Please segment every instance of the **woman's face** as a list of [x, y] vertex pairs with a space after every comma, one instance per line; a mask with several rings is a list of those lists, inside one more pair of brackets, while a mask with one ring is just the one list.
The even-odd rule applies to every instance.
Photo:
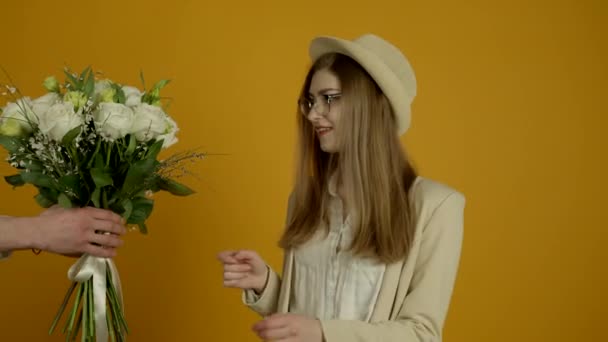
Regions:
[[335, 132], [338, 127], [341, 113], [340, 103], [341, 93], [341, 85], [339, 80], [333, 73], [326, 69], [315, 71], [311, 81], [307, 96], [301, 105], [301, 111], [312, 124], [319, 140], [321, 149], [328, 153], [334, 153], [339, 152], [338, 140]]

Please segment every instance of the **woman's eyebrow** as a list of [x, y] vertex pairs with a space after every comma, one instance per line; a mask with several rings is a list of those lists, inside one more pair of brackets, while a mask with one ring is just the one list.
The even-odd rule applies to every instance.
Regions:
[[[336, 88], [324, 88], [317, 91], [317, 94], [325, 94], [331, 91], [337, 92], [341, 92], [341, 90]], [[308, 95], [310, 95], [314, 93], [308, 92]]]

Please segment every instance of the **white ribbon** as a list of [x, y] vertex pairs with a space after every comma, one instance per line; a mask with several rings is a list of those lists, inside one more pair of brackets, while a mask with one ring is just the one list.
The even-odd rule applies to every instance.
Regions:
[[72, 281], [82, 283], [93, 277], [94, 316], [95, 322], [96, 342], [108, 342], [109, 335], [106, 318], [106, 260], [109, 264], [113, 282], [117, 293], [118, 298], [123, 308], [123, 301], [120, 281], [116, 267], [111, 259], [96, 257], [84, 254], [76, 263], [72, 265], [68, 271], [68, 278]]

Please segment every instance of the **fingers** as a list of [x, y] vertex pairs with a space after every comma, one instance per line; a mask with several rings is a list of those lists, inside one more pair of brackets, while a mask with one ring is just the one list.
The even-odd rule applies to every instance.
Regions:
[[122, 246], [123, 241], [115, 235], [109, 234], [102, 234], [90, 233], [88, 236], [88, 240], [90, 243], [94, 243], [99, 245], [103, 247], [116, 248]]
[[234, 264], [247, 263], [251, 261], [262, 261], [258, 254], [254, 251], [246, 250], [232, 251], [234, 250], [228, 250], [219, 253], [217, 257], [221, 262], [229, 264]]
[[254, 288], [257, 292], [259, 287], [263, 286], [264, 284], [259, 285], [258, 283], [265, 281], [260, 279], [261, 275], [259, 271], [256, 271], [256, 265], [263, 264], [263, 262], [256, 252], [251, 251], [233, 250], [221, 251], [217, 256], [218, 260], [223, 263], [223, 283], [225, 287], [247, 289]]
[[296, 336], [297, 334], [294, 327], [290, 322], [289, 315], [281, 314], [275, 314], [255, 324], [252, 329], [262, 340], [282, 340], [288, 341], [292, 337]]
[[252, 270], [251, 266], [247, 264], [228, 264], [224, 266], [224, 271], [226, 272], [245, 273], [246, 273]]
[[89, 245], [85, 248], [85, 253], [87, 253], [93, 256], [105, 258], [112, 258], [116, 256], [116, 250], [113, 248], [105, 248], [100, 246], [96, 246], [91, 244], [87, 244]]
[[228, 288], [232, 288], [247, 289], [245, 288], [247, 287], [242, 284], [240, 279], [236, 279], [238, 280], [224, 280], [223, 285], [223, 286]]
[[89, 242], [85, 248], [85, 253], [98, 257], [111, 258], [116, 256], [116, 248], [122, 246], [123, 241], [115, 235], [110, 234], [106, 234], [90, 233], [88, 236], [88, 240]]
[[241, 250], [236, 253], [234, 257], [241, 263], [246, 263], [252, 266], [253, 273], [261, 274], [262, 272], [266, 272], [267, 268], [266, 262], [261, 258], [257, 252], [249, 250]]
[[243, 282], [250, 276], [249, 272], [252, 266], [245, 264], [225, 264], [223, 278], [224, 282], [224, 286], [229, 287], [245, 288], [247, 284]]
[[240, 280], [245, 278], [249, 275], [246, 273], [241, 273], [229, 272], [225, 272], [224, 275], [224, 280], [227, 281], [231, 281]]
[[248, 250], [239, 250], [234, 256], [234, 258], [242, 262], [248, 261], [257, 260], [261, 259], [258, 254], [254, 251]]
[[272, 342], [296, 342], [300, 341], [297, 335], [296, 336], [272, 340]]
[[282, 327], [278, 328], [270, 329], [265, 329], [255, 332], [262, 340], [271, 340], [273, 341], [286, 339], [292, 337], [296, 335], [292, 328], [288, 327]]
[[104, 220], [113, 222], [119, 225], [123, 225], [123, 220], [121, 216], [109, 210], [107, 210], [91, 207], [87, 207], [83, 209], [87, 212], [87, 214], [94, 218], [98, 220]]
[[122, 225], [115, 223], [117, 222], [106, 220], [93, 220], [91, 227], [93, 231], [97, 231], [106, 232], [118, 235], [122, 235], [126, 233], [126, 228]]
[[237, 280], [241, 279], [246, 278], [251, 270], [251, 266], [247, 264], [226, 264], [224, 267], [224, 280]]
[[287, 326], [289, 322], [289, 315], [285, 314], [274, 314], [261, 321], [260, 321], [253, 326], [253, 330], [260, 331], [260, 330], [275, 329], [282, 328]]
[[227, 250], [228, 251], [224, 251], [220, 252], [217, 256], [217, 259], [223, 263], [228, 264], [237, 264], [240, 262], [233, 256], [237, 253], [235, 251]]

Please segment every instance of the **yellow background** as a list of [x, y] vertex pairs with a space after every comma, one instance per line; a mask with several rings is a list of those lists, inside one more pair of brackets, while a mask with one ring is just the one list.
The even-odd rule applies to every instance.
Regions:
[[[608, 304], [606, 263], [608, 256], [606, 131], [608, 127], [608, 5], [604, 0], [394, 1], [124, 1], [3, 1], [0, 6], [2, 34], [0, 62], [27, 96], [43, 95], [42, 80], [51, 73], [59, 76], [64, 63], [79, 70], [90, 64], [116, 81], [137, 85], [139, 69], [144, 69], [148, 83], [165, 77], [174, 80], [163, 93], [174, 100], [169, 112], [180, 126], [179, 143], [166, 153], [197, 147], [214, 154], [194, 168], [200, 177], [183, 179], [199, 193], [186, 199], [160, 195], [149, 225], [149, 236], [131, 233], [116, 259], [123, 282], [131, 341], [256, 341], [249, 328], [258, 318], [241, 305], [238, 291], [222, 288], [221, 269], [214, 256], [225, 247], [257, 249], [276, 269], [281, 267], [281, 251], [276, 247], [292, 178], [295, 101], [308, 64], [307, 43], [314, 35], [329, 34], [352, 38], [370, 30], [397, 44], [408, 55], [417, 73], [420, 90], [413, 107], [413, 127], [403, 141], [422, 174], [451, 185], [465, 193], [468, 201], [462, 262], [445, 331], [445, 341], [607, 341]], [[63, 341], [60, 333], [48, 338], [47, 330], [68, 285], [66, 273], [72, 259], [23, 251], [0, 263], [0, 341]], [[31, 188], [15, 190], [1, 182], [0, 213], [25, 216], [38, 213]], [[1, 162], [0, 173], [7, 176], [13, 170]]]

